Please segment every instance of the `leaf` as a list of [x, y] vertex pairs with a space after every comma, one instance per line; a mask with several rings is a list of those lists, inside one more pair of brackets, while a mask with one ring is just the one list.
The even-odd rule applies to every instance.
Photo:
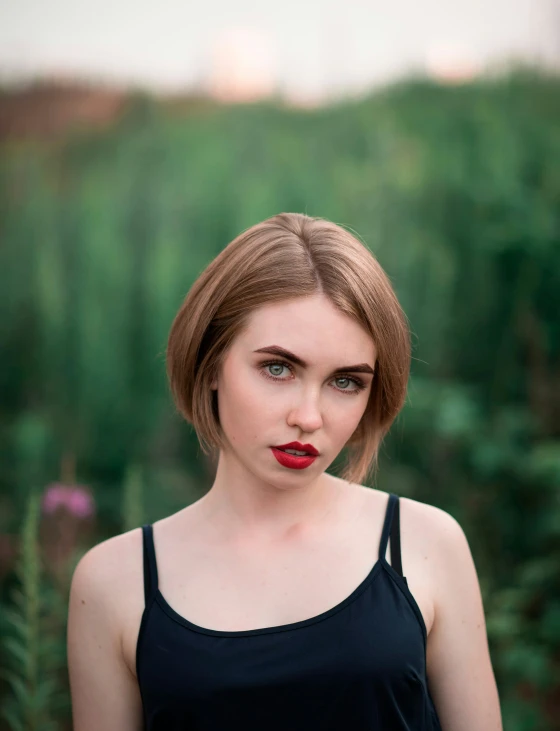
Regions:
[[12, 637], [8, 637], [4, 639], [3, 644], [4, 648], [20, 663], [22, 667], [27, 667], [30, 658], [27, 646], [19, 641]]
[[539, 628], [539, 632], [541, 639], [545, 642], [552, 643], [558, 647], [560, 646], [560, 602], [556, 601], [557, 602], [550, 602], [543, 613]]
[[19, 717], [14, 709], [5, 705], [0, 711], [1, 714], [7, 721], [12, 730], [13, 731], [25, 731], [24, 723]]
[[29, 635], [29, 626], [25, 618], [21, 613], [9, 608], [5, 608], [3, 611], [4, 615], [11, 626], [19, 633], [21, 637], [27, 639]]
[[19, 703], [24, 706], [28, 704], [30, 700], [30, 694], [28, 686], [22, 678], [14, 673], [13, 672], [4, 670], [0, 674], [6, 679]]

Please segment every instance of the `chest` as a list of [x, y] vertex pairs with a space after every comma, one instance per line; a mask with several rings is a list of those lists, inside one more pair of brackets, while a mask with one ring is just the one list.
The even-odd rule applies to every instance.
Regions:
[[[363, 521], [355, 521], [352, 530], [331, 531], [323, 537], [317, 536], [284, 544], [224, 546], [193, 542], [178, 548], [161, 540], [156, 548], [159, 577], [159, 588], [164, 601], [179, 616], [200, 627], [212, 630], [235, 632], [275, 627], [307, 620], [330, 610], [345, 601], [366, 579], [378, 563], [379, 537], [382, 525], [372, 527], [372, 516], [365, 515]], [[420, 553], [412, 548], [413, 536], [402, 536], [403, 564], [410, 592], [419, 609], [429, 634], [433, 618], [433, 597], [425, 562], [420, 560]], [[144, 602], [132, 611], [133, 619], [124, 630], [123, 644], [129, 667], [134, 669], [137, 637]], [[390, 551], [385, 555], [390, 562]]]
[[317, 615], [339, 604], [368, 576], [377, 558], [377, 553], [373, 544], [359, 546], [354, 539], [336, 541], [312, 542], [289, 546], [253, 547], [247, 546], [218, 551], [192, 551], [190, 559], [176, 572], [170, 570], [160, 583], [160, 589], [167, 602], [182, 616], [202, 627], [223, 631], [242, 631], [294, 623]]

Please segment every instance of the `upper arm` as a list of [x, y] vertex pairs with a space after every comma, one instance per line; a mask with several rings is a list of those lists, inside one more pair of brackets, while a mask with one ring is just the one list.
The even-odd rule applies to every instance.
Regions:
[[502, 731], [500, 703], [489, 652], [483, 604], [477, 573], [467, 539], [459, 523], [447, 512], [437, 509], [432, 515], [435, 546], [435, 615], [427, 646], [427, 669], [430, 689], [443, 731]]
[[113, 572], [111, 554], [114, 550], [110, 540], [94, 547], [82, 557], [73, 574], [70, 592], [67, 639], [68, 663], [74, 731], [136, 731], [142, 728], [142, 706], [137, 682], [125, 663], [115, 619], [118, 615], [115, 606], [115, 599], [119, 593], [112, 578]]

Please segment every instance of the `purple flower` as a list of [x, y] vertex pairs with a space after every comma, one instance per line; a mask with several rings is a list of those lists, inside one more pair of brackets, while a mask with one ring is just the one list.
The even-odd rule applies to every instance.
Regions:
[[86, 518], [92, 516], [95, 511], [94, 499], [88, 489], [79, 485], [66, 485], [59, 483], [51, 483], [45, 490], [43, 497], [42, 504], [43, 511], [47, 514], [55, 513], [57, 509], [62, 508], [74, 516], [80, 518]]

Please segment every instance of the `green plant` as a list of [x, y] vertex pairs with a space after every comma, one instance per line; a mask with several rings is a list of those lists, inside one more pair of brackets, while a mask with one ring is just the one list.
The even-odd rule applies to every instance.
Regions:
[[7, 658], [7, 667], [1, 672], [12, 692], [3, 704], [2, 714], [13, 731], [50, 731], [60, 727], [51, 717], [51, 712], [60, 700], [56, 673], [51, 672], [56, 668], [56, 656], [57, 638], [45, 630], [54, 607], [53, 593], [44, 587], [42, 565], [39, 544], [40, 495], [33, 490], [29, 496], [22, 526], [20, 554], [15, 566], [15, 576], [18, 583], [11, 593], [11, 606], [2, 608], [7, 633], [2, 642], [2, 647]]
[[141, 468], [137, 465], [130, 465], [127, 469], [123, 486], [122, 514], [123, 524], [123, 532], [131, 530], [140, 526], [143, 520], [143, 513], [142, 488], [143, 484]]

